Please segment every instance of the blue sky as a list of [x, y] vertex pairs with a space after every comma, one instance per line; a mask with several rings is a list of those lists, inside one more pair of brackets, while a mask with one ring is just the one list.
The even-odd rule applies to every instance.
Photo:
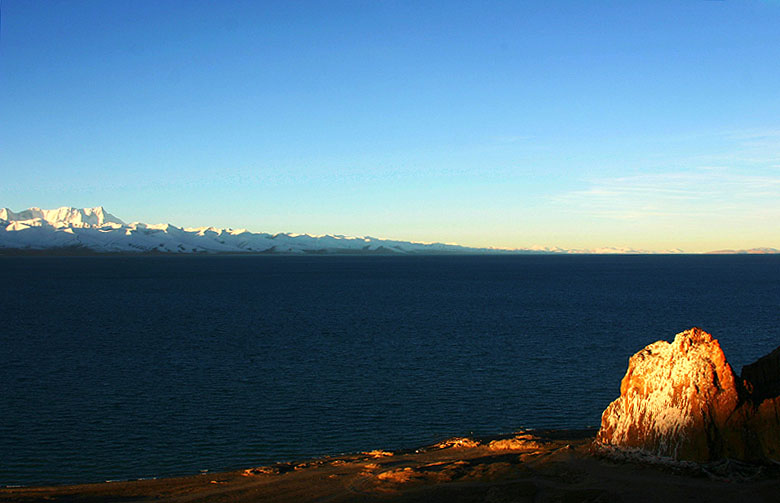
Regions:
[[3, 0], [0, 48], [0, 205], [12, 208], [102, 205], [125, 221], [168, 222], [182, 226], [209, 225], [273, 232], [332, 233], [503, 247], [558, 246], [575, 249], [608, 246], [695, 251], [780, 245], [780, 1], [533, 2], [269, 1], [262, 2], [152, 1], [120, 2]]

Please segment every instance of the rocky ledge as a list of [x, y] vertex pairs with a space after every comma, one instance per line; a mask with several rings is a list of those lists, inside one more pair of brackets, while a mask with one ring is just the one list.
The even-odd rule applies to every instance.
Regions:
[[621, 383], [621, 394], [604, 412], [594, 446], [605, 451], [634, 452], [674, 459], [704, 463], [724, 459], [758, 462], [780, 459], [780, 347], [752, 364], [745, 366], [740, 377], [735, 375], [716, 339], [698, 327], [675, 335], [674, 342], [659, 341], [651, 344], [630, 358], [627, 372]]

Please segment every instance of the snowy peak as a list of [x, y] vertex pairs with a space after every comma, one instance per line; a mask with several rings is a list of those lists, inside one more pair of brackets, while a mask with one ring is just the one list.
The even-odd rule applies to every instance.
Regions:
[[35, 207], [19, 212], [4, 208], [0, 210], [0, 249], [23, 250], [83, 250], [101, 253], [151, 252], [156, 253], [283, 253], [287, 254], [322, 253], [347, 253], [351, 254], [380, 253], [416, 254], [421, 253], [482, 253], [494, 250], [462, 247], [455, 245], [431, 244], [358, 237], [330, 236], [315, 236], [283, 233], [275, 234], [249, 232], [245, 229], [224, 229], [212, 227], [182, 228], [169, 224], [149, 224], [138, 222], [127, 224], [101, 207], [83, 208], [63, 207], [51, 210]]
[[12, 223], [18, 222], [25, 227], [49, 225], [56, 228], [67, 227], [85, 228], [90, 227], [101, 227], [106, 225], [123, 226], [124, 222], [106, 211], [101, 205], [97, 207], [80, 209], [71, 207], [63, 207], [49, 210], [33, 207], [17, 213], [7, 208], [0, 209], [0, 219]]

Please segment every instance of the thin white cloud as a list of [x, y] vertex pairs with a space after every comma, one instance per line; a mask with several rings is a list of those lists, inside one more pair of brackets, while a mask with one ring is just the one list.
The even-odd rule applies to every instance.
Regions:
[[764, 217], [769, 214], [780, 216], [780, 177], [750, 174], [744, 174], [732, 169], [716, 167], [666, 173], [658, 173], [593, 180], [588, 188], [555, 196], [553, 200], [556, 206], [593, 217], [632, 220], [659, 217], [685, 217], [706, 216], [714, 218], [722, 216]]

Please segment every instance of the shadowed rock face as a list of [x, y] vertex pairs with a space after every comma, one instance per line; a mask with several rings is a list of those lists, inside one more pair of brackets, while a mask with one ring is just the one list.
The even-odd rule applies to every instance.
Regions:
[[716, 339], [701, 329], [693, 328], [677, 335], [672, 343], [661, 341], [651, 344], [630, 358], [627, 372], [621, 383], [621, 396], [607, 407], [602, 416], [601, 426], [595, 444], [621, 449], [636, 449], [656, 455], [682, 460], [704, 462], [725, 458], [755, 461], [780, 458], [780, 348], [745, 368], [741, 380], [736, 377]]
[[780, 395], [780, 346], [777, 349], [753, 363], [744, 367], [742, 371], [742, 377], [745, 381], [746, 387], [750, 387], [749, 391], [754, 398], [761, 400], [776, 397]]

